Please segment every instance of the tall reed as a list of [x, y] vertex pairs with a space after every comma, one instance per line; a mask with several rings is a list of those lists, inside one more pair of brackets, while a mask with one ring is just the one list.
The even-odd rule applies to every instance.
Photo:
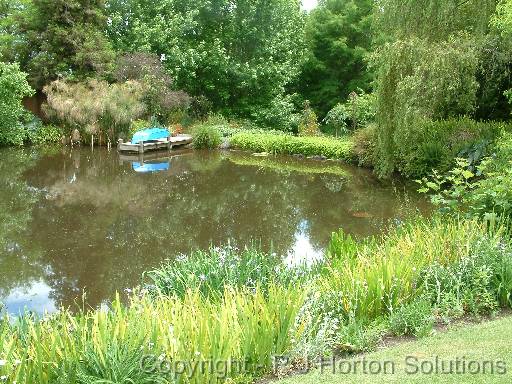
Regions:
[[[244, 289], [226, 288], [221, 302], [206, 299], [197, 291], [188, 291], [182, 299], [176, 296], [152, 298], [134, 295], [129, 306], [122, 305], [118, 296], [109, 310], [99, 310], [75, 315], [65, 311], [40, 320], [27, 315], [15, 322], [5, 317], [0, 324], [0, 376], [12, 383], [91, 383], [116, 377], [121, 382], [155, 382], [156, 378], [183, 383], [217, 383], [219, 378], [237, 379], [269, 371], [273, 356], [285, 353], [290, 346], [290, 340], [297, 336], [295, 323], [297, 314], [304, 301], [304, 291], [300, 289], [291, 290], [272, 285], [265, 294], [257, 287], [255, 292]], [[122, 360], [131, 356], [131, 361], [138, 363], [146, 353], [159, 357], [159, 361], [186, 362], [185, 373], [160, 371], [149, 373], [144, 377], [143, 370], [124, 364]], [[211, 362], [227, 363], [236, 362], [236, 369], [213, 369], [209, 366]], [[211, 368], [193, 370], [198, 364]]]
[[357, 242], [342, 233], [334, 233], [329, 249], [329, 259], [318, 282], [319, 289], [324, 300], [325, 312], [333, 311], [344, 318], [371, 319], [388, 314], [420, 294], [422, 288], [417, 285], [420, 272], [427, 266], [435, 263], [446, 265], [456, 262], [467, 256], [475, 249], [476, 243], [484, 239], [490, 247], [498, 247], [502, 239], [502, 230], [498, 228], [491, 232], [480, 222], [435, 217], [429, 220], [423, 219], [404, 224], [392, 230], [380, 239], [372, 239], [361, 242]]

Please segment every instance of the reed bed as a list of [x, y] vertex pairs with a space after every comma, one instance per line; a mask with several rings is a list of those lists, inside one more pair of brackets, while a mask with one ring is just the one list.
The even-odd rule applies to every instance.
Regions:
[[[290, 341], [301, 328], [296, 323], [296, 316], [304, 301], [304, 290], [271, 286], [264, 295], [258, 287], [255, 292], [251, 291], [227, 288], [221, 302], [207, 300], [197, 291], [189, 291], [183, 298], [162, 296], [158, 298], [134, 295], [131, 304], [125, 307], [116, 297], [109, 310], [100, 310], [74, 315], [66, 311], [42, 319], [26, 316], [14, 321], [5, 317], [0, 324], [1, 367], [0, 372], [3, 381], [22, 383], [135, 383], [164, 382], [191, 383], [217, 383], [219, 379], [228, 379], [235, 383], [253, 375], [268, 372], [273, 356], [285, 353], [290, 346]], [[183, 362], [179, 370], [168, 370], [163, 363]], [[152, 363], [148, 369], [142, 369], [141, 361]], [[147, 355], [156, 357], [152, 360], [143, 360]], [[197, 369], [198, 364], [203, 364], [208, 369]], [[218, 368], [211, 368], [210, 363], [216, 363]]]
[[485, 242], [487, 248], [494, 249], [502, 247], [504, 228], [495, 228], [491, 231], [482, 223], [475, 220], [467, 220], [449, 219], [445, 217], [435, 217], [429, 220], [421, 219], [401, 225], [379, 239], [373, 238], [359, 243], [342, 232], [333, 234], [329, 250], [328, 261], [322, 271], [322, 277], [317, 280], [319, 289], [324, 299], [326, 313], [332, 311], [345, 319], [371, 320], [391, 313], [396, 309], [409, 302], [422, 293], [420, 274], [428, 266], [433, 264], [446, 265], [453, 264], [470, 255], [477, 247], [478, 243]]

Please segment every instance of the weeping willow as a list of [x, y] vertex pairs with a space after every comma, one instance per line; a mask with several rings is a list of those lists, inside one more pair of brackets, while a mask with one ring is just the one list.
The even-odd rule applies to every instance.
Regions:
[[492, 0], [379, 0], [375, 9], [376, 25], [383, 42], [372, 57], [372, 62], [377, 72], [376, 90], [377, 94], [378, 150], [377, 170], [384, 177], [398, 168], [399, 164], [400, 143], [405, 141], [418, 120], [433, 120], [471, 114], [475, 108], [477, 90], [478, 50], [481, 39], [488, 31], [491, 20], [496, 9], [496, 2]]

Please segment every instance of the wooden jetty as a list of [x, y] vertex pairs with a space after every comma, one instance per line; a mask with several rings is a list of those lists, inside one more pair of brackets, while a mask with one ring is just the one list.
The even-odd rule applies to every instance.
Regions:
[[161, 140], [141, 142], [136, 144], [129, 142], [125, 142], [121, 139], [119, 139], [118, 144], [118, 151], [122, 152], [143, 153], [149, 151], [160, 150], [165, 149], [170, 150], [175, 147], [181, 147], [191, 143], [192, 141], [192, 136], [183, 134], [182, 135], [174, 136]]
[[173, 150], [171, 155], [166, 153], [162, 151], [152, 151], [147, 153], [141, 154], [134, 152], [125, 152], [119, 154], [119, 160], [120, 164], [127, 162], [139, 162], [141, 163], [151, 161], [156, 161], [160, 160], [164, 161], [166, 160], [170, 160], [174, 158], [193, 154], [192, 150], [180, 147]]

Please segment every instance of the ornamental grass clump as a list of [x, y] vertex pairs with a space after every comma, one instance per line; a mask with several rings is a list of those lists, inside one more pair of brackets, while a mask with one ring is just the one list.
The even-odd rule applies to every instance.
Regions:
[[421, 294], [423, 289], [420, 282], [421, 271], [433, 264], [448, 266], [470, 256], [484, 237], [488, 248], [498, 249], [503, 240], [502, 229], [490, 233], [485, 225], [475, 220], [460, 220], [435, 217], [429, 220], [421, 219], [414, 222], [405, 224], [391, 231], [380, 239], [371, 239], [361, 242], [357, 242], [342, 233], [334, 234], [329, 250], [329, 259], [317, 284], [322, 294], [322, 309], [324, 313], [335, 313], [345, 320], [352, 318], [370, 320], [393, 313], [399, 307], [413, 300]]
[[[297, 314], [304, 301], [304, 292], [301, 288], [290, 290], [271, 284], [265, 294], [257, 286], [255, 290], [226, 288], [221, 302], [205, 299], [198, 291], [190, 290], [182, 297], [149, 297], [144, 294], [132, 297], [129, 305], [123, 305], [118, 296], [108, 310], [97, 310], [75, 314], [65, 311], [40, 319], [30, 315], [15, 319], [3, 318], [0, 322], [0, 374], [10, 383], [26, 384], [123, 382], [146, 383], [152, 382], [193, 383], [216, 383], [220, 380], [248, 378], [269, 372], [273, 356], [286, 353], [302, 328], [296, 324]], [[143, 362], [144, 369], [140, 369], [142, 356], [151, 356]], [[176, 362], [183, 362], [174, 370]], [[237, 362], [230, 369], [229, 362]]]

